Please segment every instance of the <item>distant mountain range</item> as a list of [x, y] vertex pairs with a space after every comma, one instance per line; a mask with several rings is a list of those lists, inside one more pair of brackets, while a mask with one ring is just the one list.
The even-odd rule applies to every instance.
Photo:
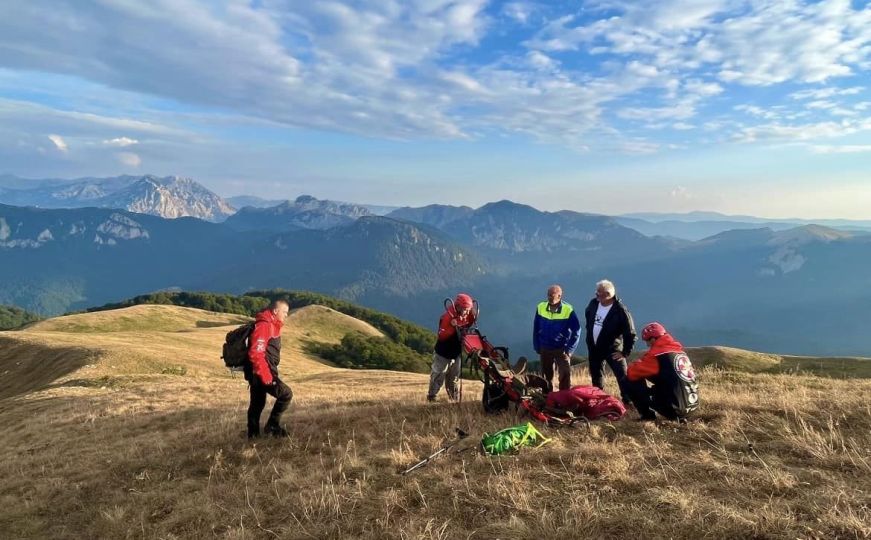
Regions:
[[[196, 203], [208, 199], [190, 180], [133, 176], [75, 181], [43, 180], [34, 186], [16, 178], [0, 177], [1, 199], [41, 190], [50, 204], [89, 204], [84, 209], [0, 207], [0, 304], [12, 304], [46, 316], [163, 289], [208, 290], [234, 293], [274, 287], [312, 290], [355, 301], [431, 327], [439, 314], [443, 299], [461, 290], [473, 293], [482, 306], [482, 326], [495, 341], [510, 345], [517, 354], [529, 353], [530, 314], [550, 283], [562, 283], [568, 300], [581, 310], [591, 298], [595, 281], [611, 278], [639, 324], [658, 319], [689, 345], [727, 345], [790, 354], [871, 355], [864, 328], [871, 315], [871, 236], [861, 229], [865, 222], [849, 222], [849, 227], [743, 221], [702, 213], [675, 219], [675, 215], [643, 215], [656, 221], [570, 212], [545, 212], [509, 201], [492, 202], [479, 208], [440, 205], [395, 209], [383, 218], [367, 206], [303, 197], [258, 209], [249, 205], [219, 224], [191, 218], [170, 219], [96, 206], [92, 200], [154, 213], [169, 213], [181, 206], [206, 214]], [[150, 197], [161, 188], [179, 202], [171, 208]], [[649, 225], [659, 231], [638, 232]]]
[[648, 236], [666, 236], [688, 240], [698, 240], [730, 230], [768, 227], [774, 230], [784, 230], [805, 225], [820, 225], [846, 231], [871, 233], [871, 221], [832, 219], [811, 220], [801, 219], [771, 219], [748, 216], [733, 216], [710, 212], [692, 212], [681, 214], [657, 213], [636, 213], [613, 217], [620, 224], [638, 231]]
[[165, 289], [208, 290], [235, 292], [288, 284], [312, 290], [328, 292], [348, 299], [394, 297], [404, 298], [422, 291], [458, 286], [487, 272], [484, 263], [474, 253], [460, 246], [436, 231], [424, 231], [412, 224], [370, 215], [341, 228], [253, 234], [192, 218], [168, 219], [110, 209], [38, 209], [0, 205], [0, 304], [16, 305], [40, 314], [53, 314], [116, 300], [137, 294]]
[[158, 177], [152, 175], [138, 176], [123, 176], [107, 178], [83, 178], [75, 180], [27, 180], [10, 176], [0, 177], [0, 203], [18, 206], [30, 206], [42, 208], [72, 208], [93, 207], [123, 209], [128, 211], [170, 218], [189, 216], [215, 222], [222, 221], [235, 212], [234, 208], [220, 197], [191, 179], [178, 177]]
[[[287, 203], [287, 200], [270, 200], [254, 196], [242, 195], [225, 198], [225, 200], [235, 208], [242, 209], [247, 206], [258, 208], [265, 208], [278, 206]], [[394, 206], [365, 204], [361, 204], [335, 201], [322, 201], [341, 206], [341, 205], [365, 208], [371, 215], [386, 215], [398, 208]], [[311, 197], [306, 195], [300, 197]]]
[[285, 201], [275, 206], [259, 208], [250, 206], [244, 207], [225, 221], [228, 226], [239, 231], [266, 230], [276, 232], [283, 232], [304, 229], [316, 229], [323, 230], [352, 223], [360, 218], [375, 215], [364, 206], [318, 199], [304, 194], [293, 201]]

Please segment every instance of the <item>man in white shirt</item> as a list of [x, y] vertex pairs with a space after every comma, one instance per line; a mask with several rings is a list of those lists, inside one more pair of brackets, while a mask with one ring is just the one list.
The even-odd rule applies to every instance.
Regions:
[[625, 386], [626, 368], [626, 358], [631, 352], [636, 340], [636, 335], [631, 314], [616, 295], [616, 289], [610, 280], [601, 280], [596, 285], [596, 297], [592, 299], [585, 310], [586, 328], [586, 340], [592, 384], [604, 390], [603, 376], [604, 362], [608, 363], [617, 380], [624, 403], [630, 403], [629, 394]]

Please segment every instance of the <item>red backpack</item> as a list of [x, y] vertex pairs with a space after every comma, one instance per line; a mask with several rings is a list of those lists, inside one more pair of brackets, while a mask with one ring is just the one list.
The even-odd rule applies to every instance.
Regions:
[[561, 409], [572, 412], [576, 416], [582, 416], [590, 420], [603, 419], [613, 421], [621, 419], [626, 413], [626, 408], [620, 400], [608, 394], [595, 386], [585, 386], [579, 385], [566, 390], [549, 392], [546, 398], [546, 407]]

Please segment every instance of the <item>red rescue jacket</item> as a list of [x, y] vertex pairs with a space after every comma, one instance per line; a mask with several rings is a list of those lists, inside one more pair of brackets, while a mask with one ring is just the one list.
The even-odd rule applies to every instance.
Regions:
[[[471, 327], [475, 321], [475, 316], [471, 311], [464, 317], [458, 317], [452, 306], [448, 308], [440, 318], [435, 352], [444, 358], [454, 359], [458, 357], [461, 352], [460, 342], [456, 334], [457, 327], [464, 329]], [[456, 318], [457, 326], [450, 324]]]
[[631, 381], [635, 381], [655, 377], [659, 374], [660, 366], [657, 356], [666, 353], [672, 352], [676, 353], [683, 352], [683, 346], [669, 334], [665, 334], [656, 340], [648, 351], [637, 361], [629, 365], [627, 371], [627, 378]]
[[268, 308], [256, 314], [254, 328], [249, 341], [250, 343], [248, 352], [252, 373], [265, 385], [272, 384], [273, 380], [278, 377], [277, 368], [280, 360], [281, 332], [283, 324], [275, 315], [272, 310]]

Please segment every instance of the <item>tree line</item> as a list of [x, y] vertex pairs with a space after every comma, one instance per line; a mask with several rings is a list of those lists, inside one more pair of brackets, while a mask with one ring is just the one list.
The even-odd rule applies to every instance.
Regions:
[[25, 310], [14, 306], [0, 305], [0, 330], [6, 330], [15, 329], [29, 323], [37, 321], [42, 318], [37, 315], [29, 312]]

